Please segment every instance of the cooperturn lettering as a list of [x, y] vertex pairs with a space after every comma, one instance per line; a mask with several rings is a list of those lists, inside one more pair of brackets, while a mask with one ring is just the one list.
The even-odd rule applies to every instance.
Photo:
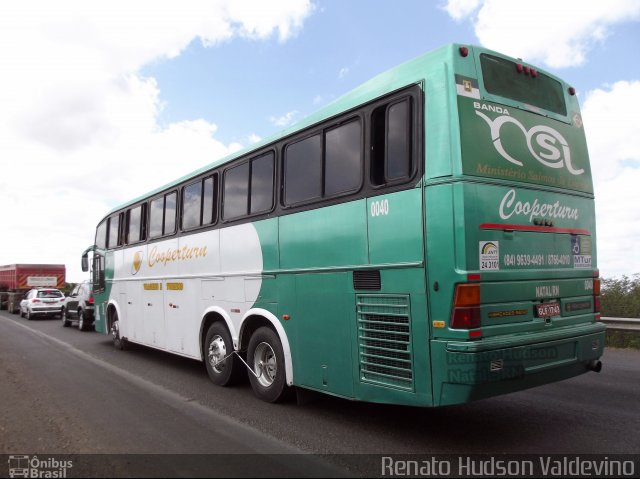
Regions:
[[563, 205], [558, 201], [551, 203], [542, 203], [536, 198], [533, 203], [525, 201], [516, 200], [516, 191], [512, 189], [505, 194], [500, 204], [499, 212], [501, 219], [508, 219], [514, 216], [527, 216], [531, 222], [536, 217], [545, 217], [578, 220], [579, 213], [578, 209]]
[[148, 266], [152, 267], [156, 264], [160, 263], [166, 266], [167, 263], [175, 261], [183, 261], [207, 256], [207, 247], [191, 247], [186, 245], [178, 249], [172, 249], [170, 248], [164, 251], [158, 251], [158, 247], [154, 247], [148, 257]]

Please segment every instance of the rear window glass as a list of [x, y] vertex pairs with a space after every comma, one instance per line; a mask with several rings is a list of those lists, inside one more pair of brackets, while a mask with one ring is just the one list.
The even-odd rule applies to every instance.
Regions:
[[42, 291], [38, 291], [37, 297], [40, 298], [58, 298], [63, 297], [63, 295], [60, 291], [54, 290], [44, 290]]
[[514, 62], [487, 54], [481, 54], [480, 59], [485, 88], [488, 93], [504, 97], [561, 115], [566, 116], [566, 108], [562, 83], [538, 71], [536, 78], [524, 73], [519, 73]]

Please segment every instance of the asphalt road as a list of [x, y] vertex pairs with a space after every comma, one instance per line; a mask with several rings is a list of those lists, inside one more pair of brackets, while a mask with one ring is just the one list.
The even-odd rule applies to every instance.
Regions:
[[[114, 350], [108, 336], [63, 327], [60, 320], [26, 320], [2, 310], [0, 320], [0, 454], [236, 454], [235, 460], [209, 462], [208, 475], [231, 476], [252, 475], [251, 465], [259, 464], [263, 477], [362, 474], [347, 454], [635, 454], [640, 454], [640, 351], [606, 349], [602, 374], [589, 373], [573, 379], [513, 394], [453, 407], [423, 409], [352, 402], [323, 395], [307, 405], [263, 403], [254, 397], [248, 383], [232, 388], [219, 388], [210, 383], [203, 364], [136, 345], [125, 351]], [[184, 464], [161, 464], [145, 459], [145, 472], [151, 476], [199, 475]], [[86, 469], [90, 475], [133, 475], [116, 461], [102, 461], [100, 470]]]

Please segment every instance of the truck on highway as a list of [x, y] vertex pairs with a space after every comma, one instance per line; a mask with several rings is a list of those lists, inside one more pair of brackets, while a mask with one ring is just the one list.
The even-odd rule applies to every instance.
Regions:
[[20, 301], [26, 292], [33, 288], [42, 287], [64, 288], [66, 279], [66, 269], [65, 265], [55, 264], [14, 264], [0, 266], [0, 309], [6, 309], [13, 314], [18, 314]]

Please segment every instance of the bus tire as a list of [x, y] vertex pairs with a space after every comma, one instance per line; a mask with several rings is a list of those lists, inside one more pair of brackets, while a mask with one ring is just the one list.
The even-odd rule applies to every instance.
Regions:
[[111, 333], [113, 340], [113, 344], [116, 349], [121, 350], [126, 350], [126, 340], [120, 336], [119, 327], [119, 322], [117, 312], [114, 311], [112, 314], [111, 325]]
[[248, 364], [258, 376], [249, 373], [250, 382], [255, 395], [261, 400], [272, 403], [281, 401], [287, 397], [291, 390], [286, 384], [285, 365], [285, 358], [281, 342], [276, 332], [270, 328], [264, 326], [257, 329], [251, 336], [248, 347], [247, 360]]
[[223, 322], [217, 321], [210, 326], [206, 334], [203, 353], [204, 355], [204, 360], [208, 374], [212, 382], [219, 386], [228, 386], [236, 383], [238, 380], [243, 367], [236, 355], [229, 356], [234, 350], [231, 336]]

